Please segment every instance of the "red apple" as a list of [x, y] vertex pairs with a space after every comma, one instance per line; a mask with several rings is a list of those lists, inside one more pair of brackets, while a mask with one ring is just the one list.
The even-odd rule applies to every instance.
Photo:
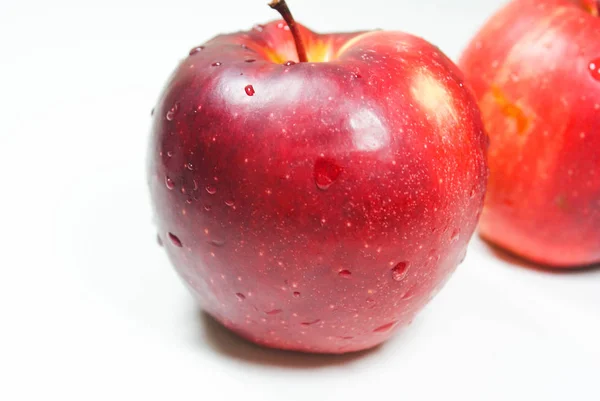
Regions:
[[149, 180], [159, 232], [171, 261], [205, 310], [230, 329], [253, 342], [277, 348], [324, 353], [339, 353], [365, 349], [383, 342], [397, 329], [408, 324], [440, 287], [463, 258], [482, 206], [487, 176], [485, 153], [487, 140], [474, 97], [464, 88], [461, 73], [437, 48], [416, 37], [398, 31], [319, 35], [291, 22], [276, 21], [245, 32], [219, 36], [192, 50], [171, 78], [154, 112], [150, 153]]
[[491, 143], [489, 157], [490, 181], [479, 232], [484, 238], [516, 254], [539, 263], [559, 267], [572, 267], [600, 262], [600, 22], [598, 16], [600, 2], [581, 0], [517, 0], [508, 5], [491, 19], [476, 36], [462, 57], [460, 64], [480, 104], [483, 118]]

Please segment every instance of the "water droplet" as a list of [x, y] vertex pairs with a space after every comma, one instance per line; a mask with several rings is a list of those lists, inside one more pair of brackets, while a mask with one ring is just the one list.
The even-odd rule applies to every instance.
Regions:
[[475, 196], [476, 192], [475, 188], [473, 188], [470, 193], [470, 197], [472, 200]]
[[215, 67], [217, 66], [221, 66], [223, 64], [220, 62], [215, 62], [211, 64], [211, 65]]
[[211, 205], [204, 205], [204, 210], [208, 212], [209, 211], [213, 208], [212, 207]]
[[321, 321], [320, 319], [315, 319], [315, 320], [307, 322], [302, 322], [301, 325], [305, 326], [309, 326], [317, 323]]
[[189, 162], [185, 164], [185, 166], [189, 171], [193, 171], [193, 164], [190, 162]]
[[356, 79], [362, 78], [362, 75], [356, 72], [352, 74], [352, 76], [355, 80]]
[[197, 53], [201, 51], [206, 47], [202, 46], [199, 46], [190, 50], [189, 53], [190, 56]]
[[342, 172], [342, 168], [336, 164], [333, 160], [327, 158], [322, 157], [316, 160], [314, 168], [314, 177], [317, 187], [322, 190], [327, 190], [337, 179]]
[[252, 85], [248, 85], [245, 87], [245, 91], [248, 96], [253, 96], [255, 93], [255, 91]]
[[246, 297], [241, 293], [236, 293], [236, 295], [239, 301], [243, 301]]
[[168, 235], [169, 238], [173, 244], [174, 245], [178, 247], [182, 247], [182, 243], [180, 239], [175, 235], [169, 232]]
[[342, 270], [338, 272], [338, 274], [340, 277], [349, 278], [351, 277], [352, 273], [348, 270]]
[[264, 25], [260, 24], [257, 24], [253, 26], [253, 29], [259, 32], [262, 32], [264, 29]]
[[403, 300], [408, 300], [412, 298], [415, 294], [416, 290], [416, 285], [407, 290], [402, 294], [400, 298]]
[[167, 155], [168, 157], [172, 157], [173, 156], [173, 152], [171, 151], [167, 151]]
[[595, 80], [600, 81], [600, 58], [596, 58], [598, 59], [592, 60], [589, 64], [589, 70], [591, 75]]
[[297, 63], [291, 60], [289, 60], [285, 62], [284, 65], [287, 66], [291, 66], [296, 64]]
[[379, 333], [386, 332], [390, 330], [395, 326], [397, 322], [395, 321], [391, 321], [393, 322], [388, 323], [377, 328], [373, 330], [374, 332]]
[[223, 247], [226, 243], [226, 241], [224, 240], [214, 239], [208, 242], [210, 243], [210, 244], [216, 247]]
[[462, 264], [466, 258], [467, 254], [467, 249], [463, 250], [459, 257], [459, 264]]
[[392, 276], [393, 280], [397, 281], [401, 281], [407, 276], [409, 264], [406, 262], [401, 262], [396, 264], [392, 270]]
[[280, 309], [273, 309], [275, 310], [266, 311], [265, 313], [268, 315], [276, 315], [282, 312], [282, 310]]
[[179, 103], [175, 103], [172, 107], [167, 113], [166, 115], [166, 119], [169, 121], [172, 121], [177, 113], [179, 109]]
[[450, 238], [451, 242], [454, 242], [458, 240], [460, 236], [460, 231], [458, 229], [454, 229], [452, 233]]
[[159, 234], [157, 234], [156, 237], [157, 242], [160, 247], [164, 246], [163, 245], [163, 242]]
[[207, 192], [207, 193], [211, 195], [214, 195], [217, 191], [216, 187], [211, 185], [209, 185], [205, 188]]
[[233, 200], [226, 200], [225, 203], [228, 207], [233, 207], [235, 203], [234, 202]]
[[301, 293], [297, 291], [295, 291], [294, 293], [293, 291], [293, 296], [297, 298], [301, 296]]
[[165, 176], [165, 183], [166, 187], [170, 190], [173, 190], [175, 186], [174, 182], [167, 176], [166, 178]]
[[367, 305], [368, 305], [368, 309], [373, 309], [377, 306], [376, 301], [372, 298], [370, 297], [366, 299]]
[[256, 61], [256, 59], [246, 59], [245, 62], [248, 63], [252, 63]]

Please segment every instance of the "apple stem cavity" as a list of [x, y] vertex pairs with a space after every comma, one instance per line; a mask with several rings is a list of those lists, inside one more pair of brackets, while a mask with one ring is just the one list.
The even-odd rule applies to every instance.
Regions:
[[582, 4], [586, 11], [592, 15], [592, 16], [599, 17], [600, 15], [600, 0], [582, 0]]
[[279, 13], [287, 24], [293, 36], [298, 56], [299, 62], [307, 62], [308, 60], [305, 47], [301, 36], [295, 21], [287, 5], [285, 0], [274, 0], [268, 5], [273, 9], [279, 12]]

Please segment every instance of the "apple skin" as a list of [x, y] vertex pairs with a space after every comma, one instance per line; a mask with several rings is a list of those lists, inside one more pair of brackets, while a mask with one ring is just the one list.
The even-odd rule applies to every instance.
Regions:
[[475, 37], [461, 58], [460, 65], [477, 98], [491, 143], [489, 153], [490, 181], [480, 224], [480, 234], [486, 239], [515, 254], [540, 264], [562, 268], [577, 267], [600, 262], [600, 93], [600, 20], [593, 2], [560, 0], [518, 0], [510, 3], [490, 20]]
[[172, 262], [204, 310], [235, 332], [256, 343], [276, 348], [321, 353], [342, 353], [374, 347], [389, 338], [394, 331], [410, 323], [462, 260], [482, 207], [487, 177], [486, 154], [487, 139], [474, 97], [463, 86], [461, 72], [446, 56], [424, 40], [402, 33], [380, 32], [330, 35], [318, 35], [300, 26], [310, 59], [328, 62], [286, 63], [297, 58], [291, 33], [283, 22], [276, 21], [249, 31], [215, 37], [182, 61], [164, 90], [154, 113], [149, 158], [149, 182], [159, 235]]

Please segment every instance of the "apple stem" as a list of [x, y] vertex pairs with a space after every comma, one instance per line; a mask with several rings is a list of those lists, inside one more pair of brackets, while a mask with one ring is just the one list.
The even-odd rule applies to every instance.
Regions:
[[274, 0], [268, 5], [273, 9], [279, 12], [287, 24], [293, 36], [298, 56], [299, 62], [306, 62], [308, 61], [306, 52], [303, 41], [295, 21], [287, 5], [285, 0]]

